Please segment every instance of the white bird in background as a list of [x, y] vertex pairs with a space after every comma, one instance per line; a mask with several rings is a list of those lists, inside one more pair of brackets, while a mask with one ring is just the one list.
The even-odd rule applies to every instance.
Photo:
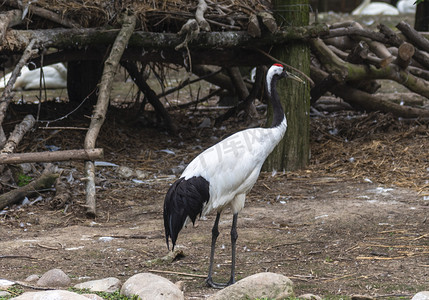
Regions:
[[398, 15], [399, 13], [398, 9], [395, 7], [389, 4], [382, 2], [375, 2], [371, 3], [371, 0], [364, 0], [358, 7], [353, 10], [351, 14], [354, 15]]
[[[206, 281], [209, 286], [219, 288], [235, 283], [235, 261], [237, 232], [236, 228], [238, 214], [244, 206], [246, 194], [251, 190], [259, 175], [262, 166], [265, 160], [285, 134], [287, 126], [286, 117], [282, 108], [276, 88], [277, 80], [283, 77], [288, 77], [303, 82], [300, 78], [286, 71], [282, 65], [274, 64], [268, 71], [266, 77], [267, 95], [272, 103], [273, 111], [273, 120], [270, 128], [251, 128], [238, 132], [209, 148], [192, 160], [178, 180], [171, 186], [166, 195], [164, 205], [164, 223], [167, 246], [169, 249], [169, 238], [171, 238], [174, 249], [179, 232], [190, 220], [194, 223], [198, 215], [203, 216], [214, 210], [218, 213], [212, 230], [212, 236], [209, 271]], [[231, 274], [228, 283], [224, 284], [214, 283], [212, 277], [216, 238], [219, 234], [218, 227], [219, 220], [222, 210], [228, 206], [232, 208], [233, 218], [231, 232], [231, 245], [232, 251]]]
[[[67, 70], [63, 63], [58, 63], [51, 65], [43, 67], [43, 71], [42, 82], [41, 79], [41, 75], [40, 68], [30, 70], [25, 65], [21, 70], [21, 72], [14, 85], [13, 90], [24, 90], [37, 89], [46, 87], [48, 89], [67, 88]], [[7, 73], [4, 77], [0, 79], [0, 89], [4, 89], [9, 80], [11, 76], [11, 73]]]
[[401, 0], [399, 1], [398, 1], [396, 6], [400, 14], [415, 14], [416, 12], [416, 6], [415, 4], [416, 0]]

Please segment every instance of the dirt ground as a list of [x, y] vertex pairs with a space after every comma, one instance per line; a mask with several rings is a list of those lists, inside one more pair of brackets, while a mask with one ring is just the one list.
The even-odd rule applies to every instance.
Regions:
[[[355, 294], [373, 295], [385, 299], [408, 299], [417, 291], [428, 290], [429, 262], [429, 160], [429, 132], [427, 123], [399, 120], [388, 115], [342, 112], [312, 119], [311, 142], [312, 153], [311, 163], [307, 169], [294, 172], [263, 173], [247, 198], [246, 206], [239, 216], [237, 251], [237, 279], [267, 271], [284, 274], [293, 281], [296, 295], [312, 293], [331, 299], [339, 299]], [[217, 291], [204, 286], [204, 278], [207, 272], [213, 214], [180, 232], [177, 249], [183, 252], [176, 260], [162, 259], [168, 254], [163, 233], [162, 206], [165, 193], [185, 165], [203, 149], [232, 133], [248, 126], [240, 120], [232, 119], [219, 128], [198, 128], [204, 118], [213, 118], [221, 111], [202, 108], [184, 114], [176, 113], [180, 134], [176, 137], [170, 136], [161, 129], [140, 126], [138, 122], [127, 122], [118, 113], [109, 116], [96, 145], [105, 149], [104, 161], [142, 171], [146, 177], [140, 180], [135, 177], [121, 178], [116, 167], [97, 167], [97, 216], [94, 220], [85, 216], [84, 201], [83, 163], [75, 162], [60, 163], [73, 194], [72, 201], [65, 207], [53, 209], [50, 204], [54, 192], [42, 193], [42, 200], [31, 205], [10, 207], [0, 214], [0, 278], [23, 281], [29, 274], [42, 274], [51, 268], [60, 268], [71, 277], [73, 283], [113, 276], [124, 281], [134, 274], [142, 272], [153, 272], [174, 281], [184, 281], [186, 299], [202, 299]], [[40, 129], [32, 132], [22, 143], [18, 151], [44, 151], [46, 145], [54, 145], [63, 149], [81, 148], [85, 132], [77, 130], [49, 131]], [[222, 216], [216, 258], [215, 279], [227, 282], [230, 260], [229, 232], [232, 216], [227, 210]], [[68, 120], [66, 126], [87, 127], [87, 120]]]

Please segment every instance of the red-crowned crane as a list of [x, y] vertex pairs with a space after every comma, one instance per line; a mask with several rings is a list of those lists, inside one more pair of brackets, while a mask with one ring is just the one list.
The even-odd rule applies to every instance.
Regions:
[[[235, 283], [235, 265], [237, 230], [237, 218], [238, 214], [244, 206], [246, 194], [251, 190], [259, 175], [262, 166], [265, 160], [285, 134], [287, 126], [286, 117], [282, 108], [276, 88], [276, 81], [285, 76], [303, 82], [300, 78], [286, 71], [282, 65], [274, 64], [268, 71], [266, 77], [266, 86], [267, 94], [272, 103], [273, 111], [273, 120], [270, 128], [251, 128], [238, 132], [209, 148], [192, 160], [178, 180], [172, 184], [166, 195], [164, 205], [164, 223], [167, 246], [169, 249], [169, 238], [171, 238], [174, 249], [179, 232], [189, 221], [195, 222], [198, 215], [203, 216], [214, 210], [217, 214], [213, 228], [208, 276], [206, 282], [210, 287], [219, 288]], [[218, 227], [221, 212], [227, 205], [231, 207], [233, 215], [231, 234], [231, 244], [232, 252], [231, 273], [229, 281], [225, 284], [214, 283], [212, 278], [215, 246], [216, 240], [219, 234]]]

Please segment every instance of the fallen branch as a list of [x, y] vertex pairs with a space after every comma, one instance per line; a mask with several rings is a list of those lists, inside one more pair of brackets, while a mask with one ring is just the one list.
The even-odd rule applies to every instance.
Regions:
[[203, 278], [207, 278], [207, 275], [194, 274], [181, 272], [170, 271], [158, 270], [157, 270], [152, 269], [148, 271], [150, 272], [159, 273], [170, 274], [186, 276], [191, 277]]
[[12, 133], [9, 137], [5, 145], [1, 151], [0, 152], [2, 154], [9, 153], [13, 153], [20, 142], [26, 133], [34, 126], [36, 121], [32, 115], [26, 115], [28, 116], [24, 117], [23, 121], [17, 125]]
[[88, 149], [56, 151], [35, 152], [31, 153], [20, 153], [0, 154], [0, 164], [15, 164], [37, 162], [49, 162], [60, 161], [83, 160], [94, 160], [99, 159], [103, 157], [103, 149], [99, 148], [93, 149]]
[[[134, 30], [136, 22], [136, 16], [127, 11], [125, 11], [122, 16], [122, 27], [116, 38], [115, 42], [113, 43], [109, 57], [106, 59], [99, 87], [99, 93], [97, 103], [94, 110], [89, 128], [85, 138], [84, 144], [85, 150], [94, 149], [96, 140], [99, 132], [104, 122], [106, 115], [109, 103], [111, 89], [113, 82], [114, 76], [117, 71], [120, 59]], [[86, 186], [86, 211], [89, 216], [96, 216], [95, 181], [95, 167], [93, 162], [89, 160], [85, 162]]]
[[59, 178], [59, 174], [45, 174], [40, 177], [27, 185], [11, 191], [4, 194], [0, 195], [0, 210], [7, 206], [14, 204], [20, 201], [26, 197], [30, 197], [33, 195], [38, 193], [39, 191], [47, 189], [51, 187], [58, 176]]

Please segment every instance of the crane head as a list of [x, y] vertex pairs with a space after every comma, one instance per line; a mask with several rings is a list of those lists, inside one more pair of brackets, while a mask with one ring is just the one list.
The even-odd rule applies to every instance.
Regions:
[[280, 76], [281, 77], [289, 78], [297, 81], [303, 83], [305, 83], [301, 78], [294, 74], [290, 72], [288, 72], [282, 64], [274, 63], [270, 69], [273, 73], [273, 75], [276, 74]]

